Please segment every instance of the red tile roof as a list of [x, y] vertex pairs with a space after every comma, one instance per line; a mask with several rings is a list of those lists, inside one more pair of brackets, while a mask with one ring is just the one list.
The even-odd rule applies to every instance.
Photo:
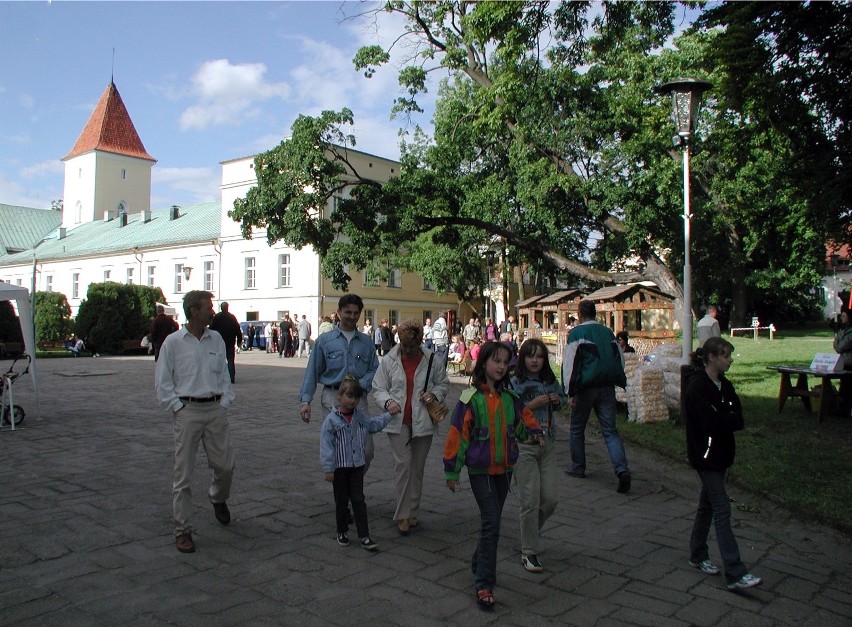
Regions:
[[89, 120], [71, 151], [61, 160], [65, 160], [95, 150], [139, 158], [151, 161], [156, 161], [145, 149], [115, 85], [111, 83], [103, 93]]

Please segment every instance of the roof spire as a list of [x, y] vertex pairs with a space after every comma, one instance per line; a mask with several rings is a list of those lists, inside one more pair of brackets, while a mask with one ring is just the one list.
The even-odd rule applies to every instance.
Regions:
[[112, 51], [112, 60], [111, 75], [111, 79], [110, 83], [114, 86], [114, 76], [115, 54], [115, 49], [113, 46]]
[[71, 151], [62, 159], [63, 161], [91, 151], [100, 151], [138, 158], [150, 161], [157, 161], [145, 149], [123, 102], [115, 84], [111, 83], [103, 93], [90, 118]]

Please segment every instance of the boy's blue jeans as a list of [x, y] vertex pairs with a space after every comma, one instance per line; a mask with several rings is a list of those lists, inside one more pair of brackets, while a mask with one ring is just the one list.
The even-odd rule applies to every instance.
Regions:
[[487, 589], [492, 590], [496, 582], [497, 547], [499, 541], [502, 510], [509, 490], [510, 476], [506, 474], [493, 475], [483, 474], [469, 474], [471, 489], [479, 507], [481, 516], [479, 538], [473, 560], [475, 565], [475, 579], [474, 586], [475, 590]]

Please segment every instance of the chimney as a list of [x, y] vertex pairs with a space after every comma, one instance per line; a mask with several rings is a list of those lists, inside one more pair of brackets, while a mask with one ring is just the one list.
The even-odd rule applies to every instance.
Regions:
[[151, 211], [149, 210], [144, 210], [140, 212], [140, 220], [142, 224], [149, 222], [151, 219]]
[[60, 227], [59, 230], [58, 239], [63, 239], [66, 237], [67, 233], [67, 228], [65, 227]]
[[170, 220], [175, 220], [179, 218], [180, 216], [180, 207], [176, 205], [172, 205], [170, 209]]
[[104, 214], [104, 222], [106, 222], [110, 221], [115, 217], [112, 211], [106, 211]]
[[121, 228], [127, 225], [128, 217], [126, 213], [121, 213], [118, 217], [118, 228]]

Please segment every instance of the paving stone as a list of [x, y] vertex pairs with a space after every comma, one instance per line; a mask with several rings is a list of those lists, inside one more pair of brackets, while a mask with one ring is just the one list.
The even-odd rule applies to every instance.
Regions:
[[[526, 573], [519, 561], [518, 500], [513, 490], [505, 505], [498, 556], [497, 609], [492, 613], [481, 612], [474, 599], [469, 563], [480, 518], [465, 475], [459, 493], [449, 494], [443, 479], [441, 456], [447, 425], [443, 423], [428, 455], [419, 528], [402, 538], [392, 520], [394, 501], [390, 448], [386, 436], [376, 436], [376, 455], [365, 484], [371, 535], [381, 544], [378, 553], [336, 546], [333, 495], [318, 466], [319, 418], [306, 425], [298, 418], [295, 400], [306, 362], [259, 353], [238, 355], [236, 401], [229, 414], [238, 463], [230, 502], [233, 522], [225, 528], [215, 521], [206, 493], [211, 474], [200, 450], [192, 483], [196, 552], [185, 556], [174, 549], [171, 515], [172, 434], [170, 420], [154, 403], [152, 360], [141, 357], [40, 361], [42, 420], [28, 420], [19, 431], [0, 430], [3, 532], [0, 543], [0, 623], [14, 625], [301, 625], [524, 625], [768, 625], [798, 623], [800, 627], [848, 626], [852, 612], [852, 582], [847, 575], [851, 538], [811, 521], [802, 521], [777, 506], [730, 486], [736, 502], [755, 507], [755, 512], [734, 511], [744, 561], [766, 582], [761, 588], [733, 594], [725, 589], [723, 577], [709, 577], [687, 566], [687, 545], [698, 491], [695, 471], [627, 445], [634, 482], [630, 495], [619, 495], [601, 437], [591, 429], [587, 435], [588, 479], [559, 478], [559, 506], [542, 531], [543, 574]], [[556, 442], [559, 468], [568, 465], [567, 432], [563, 428]], [[34, 404], [24, 384], [15, 395], [26, 408]], [[464, 387], [454, 382], [448, 402], [453, 403]], [[711, 532], [711, 553], [718, 552]]]

